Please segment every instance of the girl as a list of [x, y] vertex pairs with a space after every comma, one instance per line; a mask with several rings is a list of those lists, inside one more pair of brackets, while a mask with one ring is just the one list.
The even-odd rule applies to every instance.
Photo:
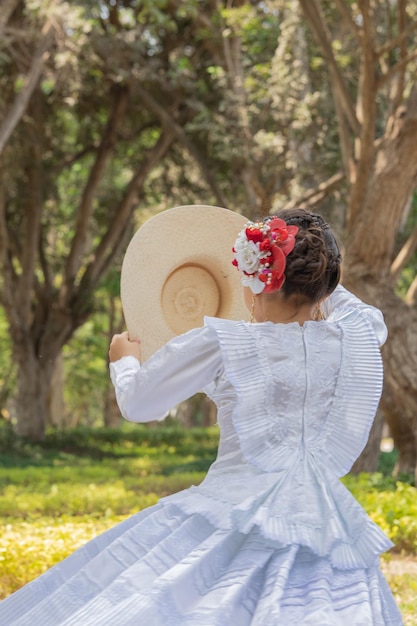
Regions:
[[0, 623], [5, 625], [196, 626], [396, 626], [402, 624], [401, 616], [379, 567], [379, 555], [392, 545], [338, 479], [348, 472], [366, 443], [381, 393], [383, 373], [379, 347], [386, 340], [386, 328], [380, 311], [365, 304], [339, 285], [341, 256], [334, 235], [320, 215], [297, 209], [248, 225], [239, 233], [233, 251], [233, 263], [240, 272], [251, 322], [206, 318], [205, 325], [175, 338], [142, 364], [139, 341], [129, 341], [126, 332], [113, 338], [110, 348], [111, 374], [121, 412], [126, 419], [139, 422], [162, 419], [168, 409], [202, 389], [217, 403], [220, 440], [218, 455], [201, 485], [161, 499], [158, 504], [137, 514], [92, 541], [0, 605]]

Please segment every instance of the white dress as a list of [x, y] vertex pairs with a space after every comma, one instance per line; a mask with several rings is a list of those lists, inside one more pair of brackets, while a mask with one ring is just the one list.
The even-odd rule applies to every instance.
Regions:
[[140, 512], [96, 538], [0, 604], [0, 626], [88, 626], [398, 626], [403, 621], [379, 565], [379, 555], [393, 545], [339, 480], [349, 469], [365, 445], [381, 393], [383, 375], [379, 346], [387, 336], [382, 314], [339, 287], [327, 302], [327, 321], [283, 324], [234, 322], [207, 317], [205, 325], [171, 341], [141, 366], [134, 357], [126, 357], [111, 365], [111, 374], [122, 414], [129, 420], [141, 422], [162, 418], [168, 409], [203, 388], [217, 405], [220, 440], [218, 455], [202, 484], [161, 499], [158, 504]]

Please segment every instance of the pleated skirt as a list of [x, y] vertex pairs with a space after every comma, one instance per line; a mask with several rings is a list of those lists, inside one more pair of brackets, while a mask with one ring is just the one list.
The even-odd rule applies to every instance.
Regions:
[[367, 569], [339, 570], [332, 567], [328, 559], [315, 555], [311, 549], [298, 545], [281, 546], [265, 538], [255, 529], [247, 534], [233, 530], [218, 529], [201, 514], [186, 515], [177, 505], [169, 503], [168, 499], [131, 517], [89, 542], [53, 568], [0, 603], [0, 626], [251, 626], [396, 626], [402, 624], [401, 616], [378, 563]]

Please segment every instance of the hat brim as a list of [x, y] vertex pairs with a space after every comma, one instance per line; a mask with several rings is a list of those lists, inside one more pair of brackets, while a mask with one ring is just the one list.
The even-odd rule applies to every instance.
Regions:
[[187, 205], [166, 210], [149, 219], [134, 235], [126, 251], [121, 270], [121, 299], [126, 324], [130, 339], [140, 337], [144, 360], [175, 336], [201, 326], [205, 315], [235, 320], [246, 319], [247, 311], [244, 303], [239, 272], [231, 265], [233, 245], [239, 232], [247, 221], [244, 216], [224, 208], [206, 205]]

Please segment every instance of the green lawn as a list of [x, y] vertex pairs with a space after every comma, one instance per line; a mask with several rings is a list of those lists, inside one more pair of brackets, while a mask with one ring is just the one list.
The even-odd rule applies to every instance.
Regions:
[[[157, 502], [158, 498], [200, 482], [216, 454], [218, 432], [216, 428], [187, 430], [167, 425], [153, 427], [128, 425], [120, 430], [93, 429], [50, 434], [42, 445], [31, 445], [16, 441], [6, 429], [0, 429], [0, 598], [3, 598], [59, 561], [88, 540], [133, 513]], [[406, 626], [417, 625], [417, 567], [417, 493], [415, 488], [406, 482], [397, 482], [383, 473], [389, 466], [390, 458], [384, 457], [381, 463], [381, 472], [377, 474], [345, 477], [344, 482], [372, 517], [396, 543], [396, 550], [383, 557], [382, 566], [403, 612]]]

